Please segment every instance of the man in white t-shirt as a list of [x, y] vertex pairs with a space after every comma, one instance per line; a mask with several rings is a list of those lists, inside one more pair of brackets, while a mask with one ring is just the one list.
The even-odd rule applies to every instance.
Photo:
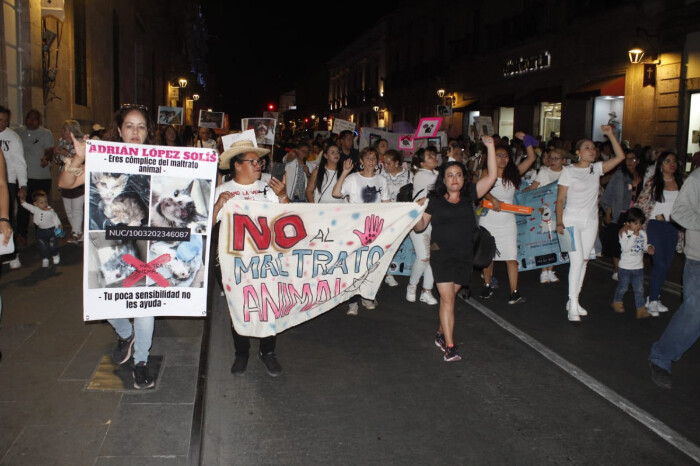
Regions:
[[[53, 155], [54, 143], [54, 137], [50, 130], [42, 127], [42, 115], [38, 110], [32, 109], [27, 112], [25, 119], [25, 125], [18, 128], [15, 132], [21, 137], [27, 169], [27, 198], [32, 200], [33, 192], [40, 190], [44, 192], [51, 198], [51, 178], [50, 163]], [[17, 216], [17, 232], [19, 242], [26, 241], [29, 221], [29, 212], [19, 208]]]
[[[10, 219], [12, 222], [12, 226], [15, 231], [17, 226], [14, 220], [14, 211], [16, 203], [17, 195], [21, 190], [26, 195], [27, 179], [27, 166], [24, 156], [22, 142], [19, 136], [12, 130], [9, 127], [11, 112], [8, 108], [0, 105], [0, 148], [4, 155], [6, 165], [8, 189], [10, 197]], [[21, 267], [18, 253], [14, 258], [10, 260], [10, 269], [17, 269]], [[15, 245], [17, 248], [16, 238], [15, 234]]]
[[[217, 252], [217, 259], [215, 263], [216, 277], [223, 291], [223, 285], [218, 257], [217, 239], [219, 232], [218, 227], [225, 203], [233, 199], [253, 200], [270, 202], [289, 203], [285, 183], [272, 177], [268, 185], [260, 181], [261, 171], [260, 157], [267, 154], [270, 150], [255, 147], [252, 141], [246, 139], [234, 142], [230, 148], [221, 154], [219, 165], [220, 169], [231, 169], [233, 178], [217, 187], [215, 193], [216, 202], [213, 211], [215, 226], [212, 242]], [[235, 352], [235, 360], [231, 368], [232, 375], [242, 375], [246, 370], [249, 357], [250, 345], [250, 338], [237, 333], [233, 326], [232, 330]], [[270, 376], [277, 376], [281, 374], [282, 369], [275, 356], [276, 336], [260, 338], [259, 356]]]

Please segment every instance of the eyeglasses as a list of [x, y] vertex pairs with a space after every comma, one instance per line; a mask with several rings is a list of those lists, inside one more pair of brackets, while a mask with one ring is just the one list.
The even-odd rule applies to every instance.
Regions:
[[148, 107], [144, 105], [126, 103], [120, 106], [121, 109], [132, 109], [141, 110], [146, 112], [148, 111]]
[[260, 160], [258, 159], [244, 159], [240, 161], [243, 162], [247, 162], [251, 163], [252, 166], [259, 166], [262, 164]]

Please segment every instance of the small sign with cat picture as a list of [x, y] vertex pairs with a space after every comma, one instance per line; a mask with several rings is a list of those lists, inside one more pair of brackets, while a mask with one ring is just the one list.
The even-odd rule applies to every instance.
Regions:
[[203, 127], [216, 129], [220, 129], [224, 127], [225, 112], [217, 112], [202, 110], [200, 110], [199, 115], [198, 123], [198, 127]]
[[414, 135], [414, 139], [428, 138], [432, 138], [436, 136], [439, 130], [442, 118], [422, 118], [419, 123]]
[[206, 291], [208, 280], [209, 249], [208, 244], [214, 200], [214, 186], [218, 156], [212, 149], [139, 145], [92, 140], [86, 144], [86, 193], [85, 214], [87, 230], [84, 252], [84, 320], [96, 320], [145, 316], [206, 316]]
[[182, 125], [183, 111], [183, 107], [174, 107], [158, 106], [158, 116], [157, 120], [159, 125]]
[[398, 146], [399, 150], [413, 150], [414, 148], [414, 140], [413, 135], [409, 134], [403, 134], [405, 135], [400, 135], [398, 138]]

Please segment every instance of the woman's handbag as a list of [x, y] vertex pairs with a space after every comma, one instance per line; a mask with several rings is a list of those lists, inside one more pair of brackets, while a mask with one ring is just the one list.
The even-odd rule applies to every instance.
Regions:
[[473, 238], [473, 268], [480, 270], [488, 266], [498, 252], [496, 246], [495, 239], [485, 227], [481, 226], [477, 226], [474, 231]]

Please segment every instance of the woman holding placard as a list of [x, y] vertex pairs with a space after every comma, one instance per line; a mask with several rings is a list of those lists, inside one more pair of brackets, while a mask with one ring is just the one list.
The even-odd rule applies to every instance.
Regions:
[[[527, 158], [518, 165], [515, 164], [506, 146], [499, 145], [495, 148], [497, 168], [497, 180], [485, 198], [492, 202], [493, 206], [486, 215], [480, 218], [480, 225], [486, 228], [494, 237], [496, 241], [496, 247], [500, 254], [496, 256], [489, 266], [483, 270], [485, 284], [481, 294], [482, 298], [488, 299], [494, 294], [490, 284], [495, 261], [505, 261], [510, 285], [510, 295], [508, 303], [513, 304], [524, 302], [524, 298], [520, 294], [517, 288], [518, 282], [517, 241], [517, 227], [514, 213], [502, 211], [501, 204], [512, 204], [516, 190], [520, 189], [521, 176], [528, 171], [536, 159], [534, 148], [538, 146], [538, 140], [522, 132], [518, 132], [514, 135], [523, 141], [526, 147]], [[489, 176], [489, 170], [484, 170], [481, 175], [482, 179]]]
[[601, 129], [611, 142], [615, 156], [604, 162], [594, 162], [597, 154], [594, 141], [586, 139], [579, 141], [576, 145], [576, 153], [579, 158], [578, 162], [564, 168], [558, 182], [558, 192], [556, 206], [557, 230], [558, 234], [564, 234], [566, 228], [572, 227], [575, 250], [569, 252], [570, 267], [569, 272], [569, 300], [567, 304], [568, 320], [574, 322], [580, 321], [580, 317], [588, 314], [579, 304], [579, 295], [584, 279], [589, 255], [593, 248], [598, 232], [598, 195], [600, 184], [600, 178], [626, 159], [624, 151], [615, 137], [611, 126], [603, 125]]
[[[155, 318], [151, 316], [145, 317], [135, 317], [133, 325], [128, 318], [112, 319], [108, 320], [118, 335], [118, 342], [112, 352], [112, 359], [115, 364], [120, 365], [126, 363], [131, 357], [133, 348], [134, 368], [133, 366], [134, 387], [138, 389], [154, 388], [155, 382], [149, 371], [148, 358], [153, 336]], [[105, 140], [133, 144], [151, 144], [154, 137], [154, 125], [146, 107], [141, 105], [124, 104], [116, 113]], [[74, 145], [75, 155], [64, 160], [64, 166], [58, 182], [59, 186], [64, 189], [74, 189], [86, 183], [84, 168], [86, 149], [85, 139], [76, 139], [71, 132], [71, 138]]]

